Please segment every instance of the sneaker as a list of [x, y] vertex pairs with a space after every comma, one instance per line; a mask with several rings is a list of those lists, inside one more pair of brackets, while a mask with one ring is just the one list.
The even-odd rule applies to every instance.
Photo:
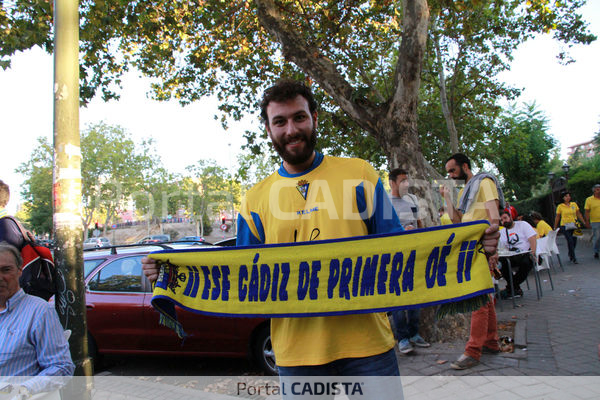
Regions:
[[417, 334], [411, 338], [410, 339], [410, 343], [418, 347], [422, 347], [424, 348], [432, 346], [427, 342], [418, 334]]
[[451, 363], [451, 368], [458, 370], [462, 370], [470, 368], [475, 366], [479, 364], [479, 360], [477, 360], [471, 357], [464, 354], [462, 354], [455, 362]]
[[[501, 291], [500, 294], [501, 299], [512, 299], [513, 297], [509, 289], [505, 289]], [[514, 293], [515, 293], [514, 297], [517, 298], [519, 298], [523, 296], [523, 291], [519, 288], [515, 288]]]
[[482, 353], [485, 354], [498, 354], [501, 352], [500, 348], [496, 349], [493, 349], [489, 347], [485, 346], [483, 346], [482, 349]]
[[578, 264], [577, 258], [576, 260], [575, 258], [572, 260], [573, 264]]
[[402, 339], [398, 344], [398, 348], [401, 353], [406, 354], [410, 353], [414, 350], [413, 346], [410, 342], [409, 339]]

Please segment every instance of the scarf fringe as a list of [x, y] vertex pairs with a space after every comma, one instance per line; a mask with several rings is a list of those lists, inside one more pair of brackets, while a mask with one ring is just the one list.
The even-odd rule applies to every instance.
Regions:
[[438, 309], [436, 313], [436, 320], [438, 321], [442, 319], [448, 315], [455, 315], [461, 313], [469, 313], [477, 310], [491, 301], [489, 294], [484, 294], [472, 298], [452, 303], [442, 304]]

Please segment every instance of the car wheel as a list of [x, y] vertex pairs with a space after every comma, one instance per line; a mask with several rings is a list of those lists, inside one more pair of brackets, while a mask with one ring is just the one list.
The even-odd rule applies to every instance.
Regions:
[[262, 327], [255, 339], [254, 344], [254, 358], [260, 368], [268, 375], [277, 375], [278, 373], [270, 336], [270, 329], [268, 325]]

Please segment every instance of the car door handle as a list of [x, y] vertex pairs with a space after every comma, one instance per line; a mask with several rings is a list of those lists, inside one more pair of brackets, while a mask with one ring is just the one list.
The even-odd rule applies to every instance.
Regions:
[[86, 304], [86, 308], [89, 309], [93, 309], [96, 307], [92, 304]]

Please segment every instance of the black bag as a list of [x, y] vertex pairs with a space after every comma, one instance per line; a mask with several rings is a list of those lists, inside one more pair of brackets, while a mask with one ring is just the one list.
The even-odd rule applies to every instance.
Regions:
[[42, 298], [47, 301], [57, 293], [57, 277], [53, 257], [50, 249], [37, 244], [31, 240], [30, 236], [18, 221], [11, 217], [5, 217], [13, 220], [17, 225], [21, 231], [24, 241], [24, 245], [21, 250], [21, 255], [23, 259], [22, 275], [19, 280], [20, 286], [27, 294], [33, 295]]

